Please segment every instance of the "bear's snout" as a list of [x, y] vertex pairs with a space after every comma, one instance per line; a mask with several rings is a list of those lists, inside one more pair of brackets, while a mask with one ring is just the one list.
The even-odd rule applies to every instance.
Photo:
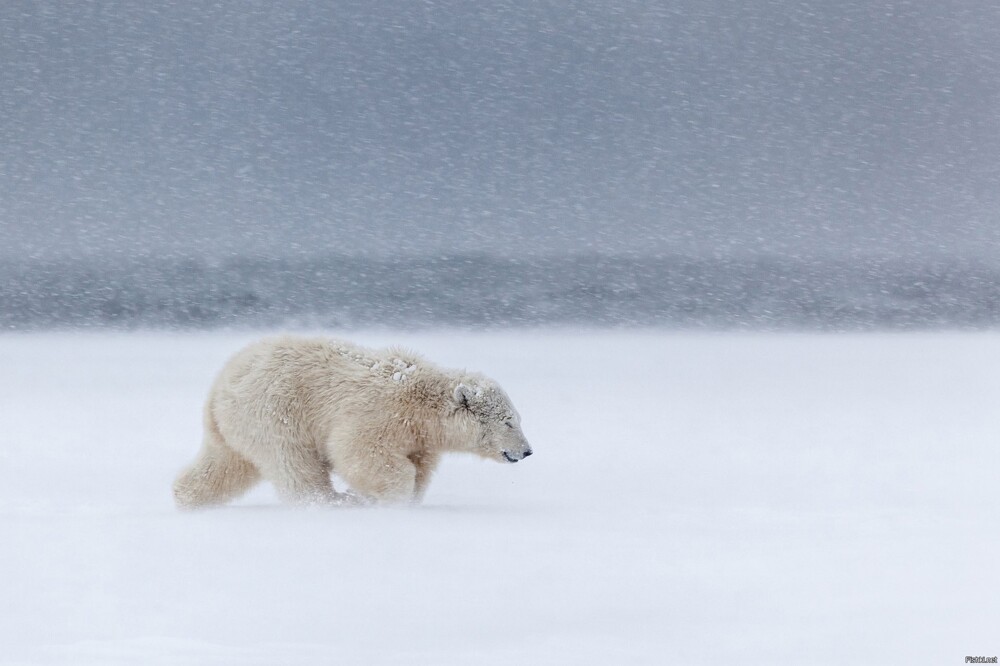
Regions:
[[520, 457], [506, 450], [502, 450], [502, 457], [506, 460], [511, 463], [515, 463], [531, 455], [532, 455], [533, 451], [529, 448], [520, 453]]

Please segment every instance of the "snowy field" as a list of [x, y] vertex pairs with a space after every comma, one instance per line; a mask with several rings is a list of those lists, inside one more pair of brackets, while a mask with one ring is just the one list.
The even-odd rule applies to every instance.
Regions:
[[280, 506], [264, 485], [232, 507], [182, 514], [173, 508], [169, 484], [199, 448], [201, 402], [215, 371], [249, 334], [49, 334], [0, 336], [0, 600], [0, 662], [34, 664], [875, 664], [961, 664], [966, 656], [1000, 653], [1000, 334], [812, 336], [549, 332], [351, 334], [362, 344], [405, 343], [441, 364], [480, 370], [497, 377], [515, 400], [536, 455], [512, 467], [458, 456], [445, 460], [422, 507], [301, 509]]

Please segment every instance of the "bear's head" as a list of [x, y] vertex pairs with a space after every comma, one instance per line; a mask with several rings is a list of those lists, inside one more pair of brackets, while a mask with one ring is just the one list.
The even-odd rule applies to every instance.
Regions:
[[505, 392], [493, 381], [483, 378], [477, 378], [473, 383], [459, 383], [455, 388], [453, 394], [455, 408], [465, 416], [471, 424], [472, 441], [468, 442], [469, 450], [482, 456], [502, 462], [515, 463], [534, 453], [521, 430], [520, 417]]

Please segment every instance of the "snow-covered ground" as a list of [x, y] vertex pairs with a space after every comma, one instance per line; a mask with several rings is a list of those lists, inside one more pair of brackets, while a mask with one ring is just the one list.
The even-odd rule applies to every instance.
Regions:
[[211, 377], [228, 355], [253, 336], [238, 334], [49, 334], [0, 336], [0, 663], [58, 664], [411, 664], [964, 663], [964, 656], [1000, 653], [1000, 334], [962, 334], [835, 336], [548, 332], [353, 334], [363, 344], [405, 343], [444, 365], [470, 367], [495, 376], [513, 397], [537, 455], [512, 467], [458, 456], [445, 461], [420, 508], [303, 509], [280, 506], [265, 486], [230, 507], [191, 514], [174, 510], [169, 491], [172, 478], [199, 448], [201, 403]]

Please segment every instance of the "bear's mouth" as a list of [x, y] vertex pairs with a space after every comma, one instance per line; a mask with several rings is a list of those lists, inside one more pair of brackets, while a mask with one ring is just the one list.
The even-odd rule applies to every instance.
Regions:
[[511, 457], [509, 453], [506, 451], [502, 451], [502, 455], [508, 462], [512, 463], [516, 463], [519, 459]]

